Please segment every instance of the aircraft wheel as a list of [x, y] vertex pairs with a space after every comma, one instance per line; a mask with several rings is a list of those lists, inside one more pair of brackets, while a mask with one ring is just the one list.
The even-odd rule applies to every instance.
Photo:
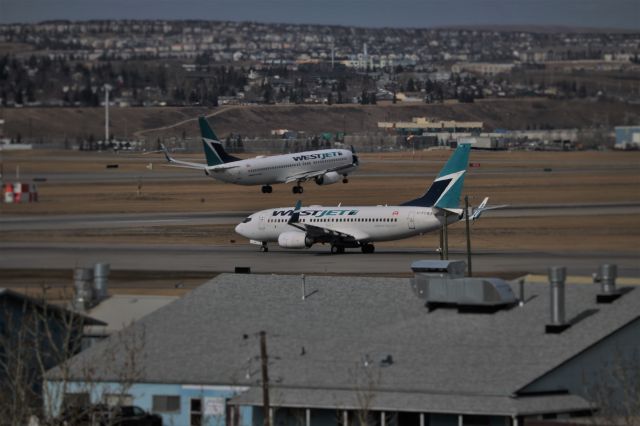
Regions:
[[345, 175], [342, 181], [344, 184], [348, 183], [349, 181], [347, 177]]
[[344, 248], [345, 247], [332, 244], [331, 247], [331, 254], [340, 254], [344, 253]]
[[269, 185], [265, 185], [261, 187], [262, 193], [271, 193], [272, 191], [272, 187]]
[[267, 193], [272, 193], [272, 188], [269, 184], [267, 187]]
[[263, 244], [260, 249], [263, 252], [268, 252], [269, 250], [267, 245], [265, 244], [267, 243], [263, 243]]
[[298, 186], [295, 186], [292, 188], [292, 192], [295, 194], [299, 193], [299, 188]]
[[375, 246], [372, 244], [370, 243], [363, 245], [361, 249], [363, 253], [373, 253], [375, 250]]

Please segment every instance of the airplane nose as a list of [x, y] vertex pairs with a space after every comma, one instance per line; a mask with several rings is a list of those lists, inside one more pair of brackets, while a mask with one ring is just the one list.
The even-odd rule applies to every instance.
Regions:
[[235, 232], [239, 234], [244, 236], [242, 232], [242, 224], [238, 224], [235, 228]]

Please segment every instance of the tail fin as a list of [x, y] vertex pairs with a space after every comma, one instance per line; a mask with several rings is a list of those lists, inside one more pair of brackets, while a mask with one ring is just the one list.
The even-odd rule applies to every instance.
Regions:
[[209, 125], [204, 116], [198, 118], [207, 164], [210, 166], [237, 161], [240, 161], [240, 158], [229, 155], [224, 149], [221, 143], [211, 127]]
[[460, 198], [469, 157], [469, 153], [471, 148], [471, 144], [459, 144], [432, 184], [424, 195], [420, 197], [401, 204], [405, 206], [436, 207], [446, 209], [458, 208], [460, 203]]

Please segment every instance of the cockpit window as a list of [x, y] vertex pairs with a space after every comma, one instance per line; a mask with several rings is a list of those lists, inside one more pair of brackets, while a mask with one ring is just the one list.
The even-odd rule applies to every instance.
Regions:
[[247, 223], [251, 221], [253, 219], [250, 217], [248, 217], [244, 219], [242, 223]]

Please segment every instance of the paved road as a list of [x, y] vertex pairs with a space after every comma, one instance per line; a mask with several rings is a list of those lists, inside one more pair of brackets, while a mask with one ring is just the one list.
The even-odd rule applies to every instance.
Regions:
[[[236, 224], [252, 212], [188, 212], [184, 213], [147, 213], [115, 214], [61, 215], [15, 216], [0, 215], [0, 229], [5, 231], [93, 229], [181, 225], [229, 225]], [[501, 217], [582, 216], [593, 216], [630, 214], [640, 214], [640, 203], [617, 203], [613, 204], [569, 204], [509, 206], [503, 209], [486, 212], [482, 217]]]
[[[236, 266], [250, 267], [253, 273], [350, 273], [357, 274], [410, 273], [410, 263], [420, 259], [438, 259], [438, 255], [432, 250], [414, 249], [385, 249], [375, 253], [366, 255], [354, 250], [342, 255], [330, 255], [327, 247], [319, 246], [309, 250], [285, 250], [274, 247], [267, 253], [262, 253], [254, 246], [243, 244], [224, 246], [97, 244], [0, 243], [0, 268], [72, 269], [77, 266], [90, 266], [97, 262], [111, 263], [112, 269], [125, 270], [233, 272]], [[503, 251], [485, 251], [477, 254], [473, 260], [473, 271], [501, 273], [526, 272], [544, 274], [549, 265], [565, 265], [570, 274], [589, 275], [602, 263], [618, 263], [620, 276], [640, 277], [640, 264], [637, 253], [592, 253], [568, 254], [559, 252]], [[461, 252], [453, 252], [450, 258], [466, 260], [466, 255]]]

